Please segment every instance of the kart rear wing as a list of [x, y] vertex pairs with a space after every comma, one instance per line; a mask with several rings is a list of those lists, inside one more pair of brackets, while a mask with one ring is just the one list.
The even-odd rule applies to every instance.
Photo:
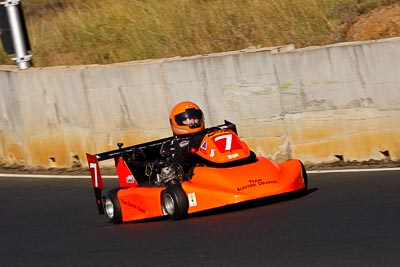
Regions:
[[[167, 138], [161, 139], [141, 144], [135, 145], [129, 147], [123, 148], [121, 143], [118, 144], [119, 148], [111, 151], [104, 152], [97, 154], [94, 155], [98, 161], [101, 161], [114, 158], [115, 159], [122, 155], [126, 153], [133, 153], [137, 151], [144, 151], [149, 150], [152, 148], [160, 147], [161, 145], [170, 140], [174, 138], [173, 137], [169, 137]], [[219, 125], [214, 127], [208, 128], [207, 131], [211, 131], [217, 129], [215, 128], [225, 129], [229, 129], [236, 133], [237, 135], [237, 132], [236, 125], [226, 120], [224, 120], [224, 124]]]
[[[121, 143], [118, 144], [119, 148], [114, 150], [101, 153], [95, 155], [98, 161], [101, 161], [113, 158], [115, 159], [124, 154], [129, 153], [133, 153], [137, 151], [144, 151], [159, 147], [166, 142], [171, 140], [174, 137], [169, 137], [167, 138], [161, 139], [141, 144], [135, 145], [129, 147], [123, 148]], [[226, 120], [225, 119], [224, 124], [223, 124], [210, 128], [207, 129], [207, 131], [211, 131], [217, 129], [215, 128], [225, 129], [229, 129], [231, 130], [237, 134], [237, 132], [236, 125]]]
[[[122, 148], [123, 144], [118, 142], [118, 149], [113, 150], [96, 154], [92, 154], [86, 153], [88, 164], [96, 199], [98, 210], [100, 214], [104, 214], [104, 209], [102, 201], [103, 180], [100, 171], [99, 162], [110, 159], [114, 159], [116, 168], [120, 170], [118, 174], [123, 172], [123, 176], [118, 176], [121, 187], [126, 186], [131, 187], [137, 185], [133, 176], [123, 159], [124, 154], [129, 154], [133, 155], [138, 152], [147, 151], [152, 151], [152, 153], [159, 153], [159, 149], [164, 143], [173, 139], [174, 137], [165, 138], [149, 142]], [[236, 125], [224, 119], [224, 124], [206, 129], [207, 133], [216, 129], [229, 129], [237, 134]]]

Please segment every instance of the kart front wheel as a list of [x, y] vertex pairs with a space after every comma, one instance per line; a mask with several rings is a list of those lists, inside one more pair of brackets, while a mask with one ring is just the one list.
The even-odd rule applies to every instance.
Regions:
[[300, 161], [301, 165], [301, 176], [303, 181], [304, 187], [301, 191], [301, 192], [305, 194], [307, 192], [308, 186], [308, 177], [304, 164], [301, 162]]
[[110, 220], [110, 222], [113, 222], [114, 224], [118, 224], [122, 223], [122, 215], [120, 205], [117, 197], [117, 193], [119, 189], [114, 189], [108, 192], [108, 194], [104, 201], [104, 207], [105, 213]]
[[162, 193], [162, 207], [169, 217], [174, 220], [178, 220], [183, 218], [187, 215], [188, 211], [189, 203], [186, 194], [182, 188], [180, 184], [170, 184]]

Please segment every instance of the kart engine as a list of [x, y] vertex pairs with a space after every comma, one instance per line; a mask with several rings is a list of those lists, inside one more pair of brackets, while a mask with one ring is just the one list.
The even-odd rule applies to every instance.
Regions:
[[160, 173], [158, 176], [158, 182], [160, 183], [167, 184], [174, 179], [176, 179], [176, 171], [173, 167], [172, 165], [170, 166], [168, 166], [161, 168]]
[[175, 183], [179, 183], [183, 182], [184, 172], [180, 165], [174, 162], [161, 161], [161, 162], [147, 164], [145, 174], [152, 180], [155, 185], [162, 186]]
[[159, 174], [157, 176], [157, 181], [156, 183], [160, 185], [165, 185], [184, 182], [183, 181], [184, 173], [182, 168], [179, 164], [175, 163], [170, 163], [165, 166], [161, 167], [160, 170]]

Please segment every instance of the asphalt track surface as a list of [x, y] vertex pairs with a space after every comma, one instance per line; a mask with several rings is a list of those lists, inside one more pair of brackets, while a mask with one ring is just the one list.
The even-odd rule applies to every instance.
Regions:
[[[400, 266], [400, 170], [389, 171], [313, 173], [309, 175], [309, 190], [307, 195], [296, 198], [271, 198], [242, 205], [201, 213], [179, 221], [162, 219], [117, 225], [109, 224], [105, 217], [98, 215], [89, 179], [0, 178], [1, 205], [0, 236], [0, 267], [33, 266], [176, 266], [353, 266]], [[116, 181], [108, 178], [104, 185], [113, 187]]]

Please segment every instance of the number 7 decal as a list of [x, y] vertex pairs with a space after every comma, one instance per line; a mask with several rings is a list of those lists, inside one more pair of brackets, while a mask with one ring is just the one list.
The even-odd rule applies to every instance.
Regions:
[[101, 176], [97, 158], [95, 155], [93, 155], [86, 153], [88, 154], [86, 154], [89, 165], [89, 169], [91, 174], [93, 188], [102, 188], [103, 186], [102, 178]]
[[226, 135], [222, 135], [215, 137], [214, 141], [217, 143], [217, 142], [221, 140], [226, 139], [225, 146], [225, 151], [228, 151], [232, 149], [232, 134], [224, 134]]
[[[94, 178], [94, 187], [98, 188], [96, 187], [98, 187], [98, 183], [97, 168], [97, 164], [95, 163], [91, 163], [90, 162], [89, 167], [91, 169], [93, 169], [94, 175], [93, 174]], [[89, 170], [91, 171], [93, 170], [91, 170]]]
[[95, 194], [97, 207], [100, 214], [104, 214], [104, 210], [102, 202], [101, 194], [103, 186], [103, 183], [100, 171], [97, 156], [86, 153], [87, 158], [89, 165], [89, 169], [91, 174], [92, 182]]

